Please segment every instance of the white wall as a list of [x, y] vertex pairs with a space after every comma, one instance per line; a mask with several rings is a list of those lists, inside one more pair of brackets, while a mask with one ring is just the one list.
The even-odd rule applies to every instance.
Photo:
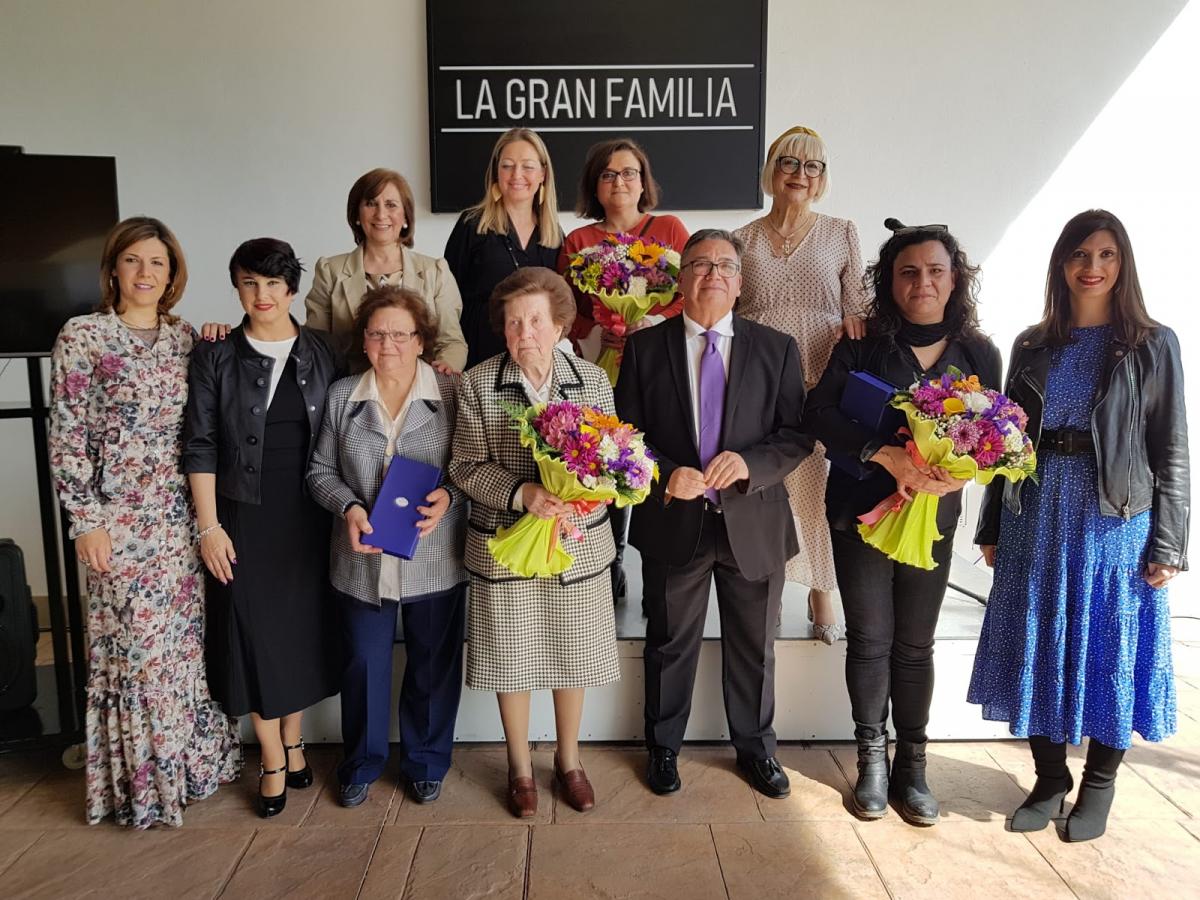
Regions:
[[[1084, 206], [1108, 204], [1127, 220], [1138, 250], [1153, 314], [1178, 326], [1189, 320], [1194, 283], [1184, 263], [1200, 242], [1192, 216], [1200, 198], [1181, 148], [1193, 145], [1198, 86], [1196, 4], [1180, 17], [1185, 0], [1071, 0], [992, 3], [931, 0], [829, 4], [775, 0], [769, 10], [767, 138], [796, 123], [821, 131], [831, 149], [833, 186], [821, 209], [857, 220], [869, 255], [884, 237], [883, 217], [949, 223], [976, 261], [984, 261], [984, 322], [1005, 345], [1017, 327], [1036, 318], [1046, 256], [1061, 223]], [[351, 245], [343, 216], [345, 193], [355, 177], [377, 164], [398, 168], [410, 178], [418, 197], [417, 248], [439, 254], [454, 218], [428, 214], [428, 131], [424, 4], [418, 0], [252, 0], [94, 0], [0, 0], [0, 144], [22, 144], [30, 153], [97, 154], [117, 157], [121, 214], [149, 213], [168, 221], [185, 246], [193, 276], [180, 312], [193, 322], [235, 319], [238, 311], [224, 271], [229, 254], [245, 238], [267, 234], [288, 239], [307, 262]], [[28, 423], [0, 422], [0, 534], [16, 538], [30, 553], [34, 592], [44, 591]], [[1177, 16], [1172, 62], [1125, 109], [1138, 125], [1112, 116], [1082, 161], [1071, 154]], [[0, 401], [24, 398], [25, 373], [19, 360], [0, 372]], [[743, 224], [752, 211], [685, 214], [689, 227]], [[462, 177], [479, 181], [483, 160]], [[1072, 188], [1046, 193], [1068, 177]], [[1132, 156], [1136, 171], [1121, 167]]]

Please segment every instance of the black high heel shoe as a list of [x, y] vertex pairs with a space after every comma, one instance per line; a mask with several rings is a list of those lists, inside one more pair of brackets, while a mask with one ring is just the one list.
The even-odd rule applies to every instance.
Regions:
[[270, 770], [264, 770], [260, 763], [258, 803], [258, 815], [263, 818], [270, 818], [282, 812], [286, 805], [287, 794], [285, 778], [285, 789], [281, 794], [274, 796], [264, 796], [261, 792], [261, 783], [264, 776], [282, 773], [286, 771], [286, 762], [285, 766]]
[[[306, 764], [303, 770], [297, 771], [288, 770], [285, 781], [288, 788], [303, 789], [310, 787], [314, 780], [311, 766], [306, 759]], [[284, 745], [285, 755], [292, 750], [305, 750], [305, 743], [302, 737], [297, 745]]]

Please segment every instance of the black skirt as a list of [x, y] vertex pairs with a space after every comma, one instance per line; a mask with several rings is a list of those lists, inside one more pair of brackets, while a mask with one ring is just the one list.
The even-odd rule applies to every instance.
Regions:
[[310, 497], [305, 487], [309, 426], [302, 396], [296, 383], [294, 362], [289, 361], [267, 412], [261, 475], [261, 504], [240, 503], [218, 495], [218, 516], [233, 544], [237, 560], [232, 581], [226, 586], [207, 575], [206, 663], [211, 693], [231, 716], [253, 712], [268, 720], [300, 711], [339, 691], [341, 672], [340, 628], [328, 581], [330, 518]]

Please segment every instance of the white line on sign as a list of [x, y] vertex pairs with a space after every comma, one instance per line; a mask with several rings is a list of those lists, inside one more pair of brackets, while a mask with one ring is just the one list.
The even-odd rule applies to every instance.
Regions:
[[[752, 130], [754, 126], [750, 125], [677, 126], [645, 126], [630, 125], [624, 126], [574, 127], [554, 127], [532, 126], [538, 133], [559, 132], [621, 132], [625, 133], [655, 131], [712, 131], [735, 130]], [[502, 127], [478, 128], [444, 128], [438, 130], [443, 133], [503, 133], [509, 130], [508, 126]]]
[[439, 66], [438, 71], [540, 71], [563, 70], [573, 71], [588, 70], [628, 70], [651, 69], [725, 69], [738, 68], [751, 69], [757, 66], [753, 63], [739, 63], [717, 64], [664, 64], [578, 65], [511, 65], [497, 66], [481, 65]]

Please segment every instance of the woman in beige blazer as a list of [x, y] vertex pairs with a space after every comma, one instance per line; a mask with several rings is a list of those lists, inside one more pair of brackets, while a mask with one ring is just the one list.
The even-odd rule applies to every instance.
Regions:
[[467, 347], [460, 326], [462, 303], [457, 283], [445, 260], [411, 251], [415, 226], [413, 193], [405, 179], [395, 171], [377, 167], [363, 175], [352, 185], [347, 202], [347, 220], [358, 247], [348, 253], [317, 259], [313, 284], [305, 300], [308, 327], [329, 332], [339, 353], [343, 354], [353, 374], [364, 372], [369, 366], [353, 325], [357, 309], [368, 289], [388, 285], [403, 287], [422, 296], [438, 327], [434, 353], [434, 367], [444, 371], [462, 371], [467, 360]]

